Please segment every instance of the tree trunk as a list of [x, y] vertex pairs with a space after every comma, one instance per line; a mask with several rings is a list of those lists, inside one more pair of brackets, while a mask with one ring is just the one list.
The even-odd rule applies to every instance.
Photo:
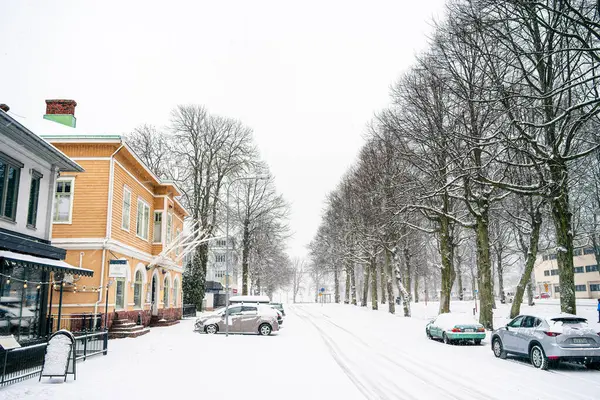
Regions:
[[349, 304], [350, 302], [351, 281], [350, 271], [347, 265], [345, 269], [346, 276], [345, 295], [345, 301], [344, 299], [345, 304]]
[[462, 301], [464, 300], [464, 290], [463, 285], [462, 274], [460, 269], [459, 268], [457, 274], [458, 294], [459, 300]]
[[555, 160], [550, 165], [550, 171], [553, 182], [550, 199], [551, 211], [555, 228], [557, 256], [557, 262], [559, 273], [560, 299], [561, 312], [576, 314], [576, 307], [573, 254], [574, 250], [573, 246], [572, 217], [569, 206], [568, 177], [567, 167], [563, 160]]
[[476, 218], [476, 235], [477, 261], [479, 285], [480, 313], [480, 317], [479, 322], [487, 329], [493, 329], [493, 294], [491, 268], [489, 245], [488, 216], [487, 211], [482, 211], [480, 215]]
[[450, 313], [450, 298], [455, 276], [453, 265], [453, 259], [454, 247], [451, 232], [451, 227], [449, 218], [442, 216], [440, 218], [440, 230], [439, 234], [440, 238], [440, 253], [442, 266], [441, 273], [441, 283], [440, 306], [439, 313]]
[[411, 316], [410, 303], [408, 300], [409, 296], [403, 283], [402, 278], [401, 271], [401, 267], [399, 262], [395, 256], [394, 259], [394, 267], [397, 285], [399, 293], [403, 306], [404, 316], [409, 317]]
[[372, 310], [378, 310], [378, 292], [377, 271], [376, 258], [377, 257], [373, 256], [370, 261], [371, 281], [371, 294]]
[[249, 222], [247, 218], [244, 222], [243, 230], [242, 249], [242, 295], [248, 295], [248, 285], [249, 263], [250, 235], [249, 228]]
[[393, 314], [395, 314], [395, 303], [392, 276], [393, 275], [391, 259], [391, 254], [390, 250], [386, 248], [384, 254], [384, 265], [385, 271], [387, 291], [388, 297], [388, 311]]
[[406, 273], [405, 278], [406, 290], [408, 294], [407, 301], [411, 302], [411, 275], [412, 269], [410, 252], [406, 245], [403, 250], [403, 252], [405, 263], [405, 267]]
[[368, 266], [363, 266], [364, 272], [363, 294], [361, 306], [364, 307], [368, 306], [367, 305], [368, 296], [369, 284], [369, 270]]
[[492, 265], [491, 283], [491, 287], [492, 297], [491, 296], [492, 302], [492, 308], [493, 310], [496, 309], [495, 296], [495, 283], [496, 269], [493, 262], [491, 260], [491, 254], [490, 257], [490, 265]]
[[334, 300], [336, 304], [340, 303], [340, 294], [339, 285], [340, 287], [339, 280], [339, 268], [336, 264], [334, 267]]
[[419, 301], [419, 282], [418, 275], [415, 275], [414, 283], [413, 286], [414, 290], [414, 294], [413, 301], [416, 303], [420, 302]]
[[353, 265], [350, 265], [349, 268], [351, 283], [351, 291], [350, 289], [351, 295], [351, 304], [353, 305], [357, 305], [357, 297], [356, 282], [355, 269]]
[[542, 215], [538, 208], [531, 218], [531, 231], [528, 248], [523, 249], [525, 258], [525, 268], [518, 284], [516, 290], [510, 314], [510, 317], [513, 318], [520, 314], [520, 309], [523, 299], [524, 292], [526, 288], [531, 294], [531, 299], [529, 299], [528, 304], [532, 305], [533, 301], [533, 294], [531, 288], [531, 278], [538, 251], [538, 245], [542, 221]]
[[503, 305], [506, 301], [504, 290], [503, 274], [502, 253], [502, 246], [500, 245], [497, 249], [497, 271], [498, 277], [499, 291], [500, 301]]
[[533, 283], [531, 278], [527, 284], [528, 306], [532, 306], [536, 303], [534, 303], [533, 288]]
[[380, 269], [380, 276], [381, 296], [381, 303], [384, 304], [386, 303], [386, 297], [387, 299], [386, 293], [387, 281], [385, 268], [384, 264], [381, 264]]

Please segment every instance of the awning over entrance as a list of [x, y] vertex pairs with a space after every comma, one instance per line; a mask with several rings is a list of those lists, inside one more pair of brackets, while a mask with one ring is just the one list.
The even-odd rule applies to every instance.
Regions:
[[34, 268], [46, 271], [61, 272], [85, 276], [93, 276], [93, 270], [75, 267], [61, 260], [57, 260], [39, 257], [6, 251], [0, 251], [0, 263], [4, 262], [14, 267]]

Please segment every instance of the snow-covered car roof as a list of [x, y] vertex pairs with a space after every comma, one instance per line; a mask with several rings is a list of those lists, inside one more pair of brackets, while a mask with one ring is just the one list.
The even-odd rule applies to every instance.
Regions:
[[521, 314], [521, 315], [534, 317], [547, 320], [547, 321], [551, 321], [559, 319], [580, 319], [587, 320], [587, 318], [580, 316], [568, 313], [540, 313], [539, 312], [535, 313]]
[[229, 298], [230, 305], [232, 303], [239, 303], [243, 302], [254, 303], [270, 303], [270, 298], [267, 296], [246, 296], [243, 295], [239, 296], [233, 296]]
[[467, 324], [480, 325], [478, 321], [470, 314], [464, 313], [445, 313], [438, 315], [435, 319], [435, 324], [436, 326], [449, 329], [458, 324]]

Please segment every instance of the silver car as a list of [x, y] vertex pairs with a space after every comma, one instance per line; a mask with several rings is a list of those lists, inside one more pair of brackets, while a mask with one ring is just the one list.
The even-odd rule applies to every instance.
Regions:
[[229, 312], [229, 333], [250, 333], [268, 336], [273, 332], [279, 330], [276, 311], [267, 306], [238, 304], [230, 305], [228, 309], [224, 308], [219, 310], [214, 313], [198, 318], [195, 324], [195, 331], [213, 334], [226, 331], [226, 313]]
[[534, 367], [545, 370], [550, 366], [555, 366], [561, 361], [569, 361], [581, 363], [592, 369], [600, 369], [600, 335], [590, 328], [586, 319], [575, 315], [563, 313], [558, 315], [552, 316], [519, 315], [505, 326], [494, 331], [492, 335], [492, 349], [496, 357], [506, 358], [507, 354], [511, 354], [528, 357]]

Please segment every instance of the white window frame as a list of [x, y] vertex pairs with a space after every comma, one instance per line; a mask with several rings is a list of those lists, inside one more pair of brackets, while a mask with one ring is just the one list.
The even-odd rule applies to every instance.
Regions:
[[[54, 189], [53, 208], [53, 215], [52, 220], [53, 224], [72, 224], [73, 210], [74, 197], [75, 187], [75, 177], [61, 177], [56, 180], [56, 185]], [[68, 221], [56, 221], [55, 218], [56, 214], [57, 200], [56, 198], [57, 194], [56, 190], [59, 182], [67, 182], [67, 181], [71, 183], [70, 202], [69, 218]]]
[[[141, 239], [144, 240], [148, 241], [150, 236], [149, 234], [150, 230], [149, 227], [150, 219], [150, 215], [151, 211], [150, 206], [143, 198], [139, 197], [137, 198], [136, 219], [136, 236]], [[141, 210], [142, 208], [142, 222], [143, 224], [144, 215], [144, 211], [143, 213], [144, 208], [148, 208], [148, 218], [146, 221], [146, 237], [141, 236], [138, 232], [138, 217], [140, 210], [140, 204], [142, 205]], [[142, 235], [143, 233], [143, 228], [142, 230]]]
[[[130, 188], [126, 185], [124, 185], [123, 189], [123, 193], [122, 216], [122, 220], [121, 229], [122, 229], [128, 232], [130, 231], [131, 208], [131, 203], [132, 193]], [[126, 201], [125, 203], [126, 194], [128, 194], [129, 198], [129, 207], [127, 211], [127, 219], [125, 219], [125, 209]], [[125, 221], [127, 224], [127, 226], [125, 226]], [[137, 214], [136, 217], [137, 219]]]
[[[163, 236], [162, 232], [163, 228], [163, 223], [164, 211], [160, 210], [158, 210], [153, 212], [152, 224], [153, 230], [153, 244], [161, 244], [163, 241]], [[155, 241], [155, 235], [156, 231], [155, 226], [155, 221], [157, 213], [161, 215], [161, 220], [159, 234], [160, 232], [160, 239], [159, 241]]]
[[164, 276], [166, 277], [163, 280], [163, 308], [168, 308], [171, 292], [170, 294], [171, 287], [170, 280], [168, 276]]
[[167, 216], [166, 229], [167, 230], [166, 237], [166, 243], [167, 245], [171, 243], [173, 239], [172, 237], [173, 235], [173, 215], [171, 212], [167, 212]]
[[[142, 309], [144, 304], [143, 287], [144, 289], [144, 275], [142, 271], [137, 269], [134, 273], [134, 289], [134, 308], [137, 309]], [[140, 287], [140, 292], [139, 290], [140, 298], [140, 304], [135, 304], [135, 293], [136, 287], [139, 283]], [[141, 279], [139, 282], [137, 279], [138, 273], [140, 274]]]
[[179, 278], [175, 278], [173, 282], [172, 293], [172, 297], [173, 297], [172, 301], [171, 301], [174, 307], [176, 307], [178, 306], [178, 302], [179, 282]]
[[[126, 310], [127, 308], [127, 285], [126, 278], [116, 278], [115, 281], [115, 307], [114, 305], [115, 310]], [[117, 288], [118, 282], [122, 282], [123, 288], [123, 306], [122, 308], [118, 307], [117, 297], [118, 299]]]

